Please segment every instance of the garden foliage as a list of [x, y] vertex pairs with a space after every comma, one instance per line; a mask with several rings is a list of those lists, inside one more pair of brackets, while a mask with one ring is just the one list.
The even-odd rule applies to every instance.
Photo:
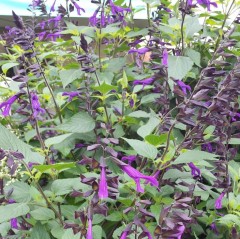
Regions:
[[[96, 10], [90, 18], [88, 26], [81, 26], [81, 18], [76, 22], [72, 22], [71, 15], [73, 11], [81, 15], [90, 0], [66, 0], [66, 5], [60, 5], [60, 1], [33, 0], [28, 7], [33, 16], [26, 21], [13, 11], [14, 27], [6, 27], [0, 38], [6, 52], [0, 54], [1, 77], [0, 98], [0, 238], [63, 239], [74, 238], [99, 239], [150, 238], [163, 239], [240, 238], [240, 112], [239, 108], [240, 78], [240, 19], [239, 13], [240, 2], [236, 0], [220, 0], [216, 1], [202, 0], [142, 0], [143, 7], [132, 7], [132, 0], [102, 0], [90, 1], [96, 5]], [[146, 11], [146, 27], [138, 28], [134, 15], [140, 11]], [[53, 5], [46, 7], [48, 1]]]

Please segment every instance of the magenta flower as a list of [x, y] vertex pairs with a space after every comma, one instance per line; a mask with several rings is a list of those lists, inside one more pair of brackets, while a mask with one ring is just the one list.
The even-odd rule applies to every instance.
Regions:
[[62, 96], [68, 96], [69, 98], [68, 97], [68, 102], [72, 101], [73, 98], [79, 95], [79, 92], [63, 92]]
[[222, 200], [225, 194], [225, 192], [222, 192], [215, 202], [215, 208], [217, 209], [221, 209], [222, 207]]
[[101, 167], [101, 173], [100, 177], [99, 188], [98, 195], [100, 199], [108, 198], [107, 180], [106, 179], [106, 169], [105, 167]]
[[85, 10], [79, 6], [76, 2], [77, 1], [71, 0], [71, 2], [72, 2], [74, 6], [77, 10], [78, 15], [81, 15], [81, 11], [83, 11], [85, 14]]
[[136, 155], [131, 155], [127, 156], [124, 156], [120, 159], [124, 161], [127, 160], [129, 165], [130, 162], [131, 163], [136, 160]]
[[123, 231], [123, 233], [121, 235], [120, 239], [126, 239], [127, 235], [128, 235], [128, 231]]
[[14, 229], [18, 229], [18, 222], [17, 218], [13, 218], [10, 220], [11, 228]]
[[55, 10], [54, 6], [55, 7], [56, 0], [54, 0], [54, 1], [50, 9], [50, 12], [54, 12]]
[[143, 85], [143, 86], [147, 85], [151, 85], [153, 83], [155, 79], [151, 77], [152, 78], [148, 78], [143, 80], [137, 80], [133, 81], [133, 85]]
[[111, 11], [113, 14], [117, 14], [121, 13], [124, 14], [124, 12], [131, 12], [131, 9], [129, 8], [125, 8], [115, 5], [112, 0], [110, 0], [109, 2], [110, 8], [111, 6]]
[[201, 176], [201, 172], [199, 168], [194, 165], [195, 164], [191, 162], [189, 163], [188, 164], [189, 168], [190, 166], [192, 176], [195, 177], [200, 177]]
[[9, 116], [12, 104], [18, 99], [19, 95], [17, 94], [15, 95], [14, 95], [11, 97], [6, 101], [1, 103], [0, 106], [1, 111], [2, 109], [2, 114], [4, 117]]
[[210, 2], [210, 0], [197, 0], [198, 4], [203, 5], [205, 5], [207, 7], [208, 11], [212, 10], [210, 9], [210, 5], [214, 5], [212, 6], [217, 7], [217, 4], [214, 2]]
[[146, 47], [138, 49], [130, 49], [128, 52], [128, 54], [135, 53], [139, 53], [137, 54], [142, 55], [150, 51], [150, 49]]
[[140, 184], [140, 179], [144, 179], [146, 181], [144, 182], [149, 182], [154, 186], [158, 187], [158, 182], [156, 178], [152, 176], [147, 176], [143, 174], [134, 168], [129, 165], [125, 164], [127, 165], [121, 165], [122, 170], [132, 178], [135, 182], [137, 187], [136, 190], [139, 192], [143, 193], [144, 191]]
[[184, 81], [178, 80], [177, 79], [177, 84], [182, 90], [185, 95], [187, 94], [187, 90], [190, 91], [191, 91], [191, 87], [183, 82]]
[[167, 49], [165, 49], [163, 50], [162, 59], [162, 65], [167, 66], [168, 66], [168, 53]]
[[88, 227], [87, 232], [86, 239], [93, 239], [92, 228], [92, 219], [89, 219], [88, 222]]
[[40, 114], [44, 114], [46, 111], [42, 108], [41, 107], [38, 97], [36, 93], [31, 93], [31, 100], [33, 111], [33, 117], [35, 117], [35, 118]]

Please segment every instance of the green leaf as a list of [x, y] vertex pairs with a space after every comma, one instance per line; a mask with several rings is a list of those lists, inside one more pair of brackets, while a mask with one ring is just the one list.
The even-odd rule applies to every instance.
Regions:
[[9, 69], [19, 65], [19, 63], [17, 62], [12, 62], [8, 63], [2, 65], [2, 70], [5, 75]]
[[238, 138], [232, 138], [229, 140], [229, 144], [234, 145], [239, 145], [240, 143], [240, 139]]
[[74, 134], [71, 133], [67, 133], [69, 134], [65, 134], [56, 136], [49, 138], [46, 140], [45, 141], [46, 146], [49, 147], [56, 144], [60, 143], [66, 139], [70, 136]]
[[105, 218], [109, 221], [115, 221], [113, 222], [121, 221], [123, 217], [122, 213], [120, 212], [118, 212], [116, 211]]
[[158, 126], [160, 122], [159, 118], [152, 116], [154, 117], [151, 117], [147, 123], [148, 124], [146, 124], [142, 126], [137, 130], [137, 134], [141, 136], [143, 138], [152, 133], [154, 129]]
[[188, 37], [192, 37], [194, 34], [199, 32], [202, 28], [202, 27], [199, 22], [199, 16], [194, 16], [194, 17], [187, 15], [187, 16], [184, 22], [185, 31], [185, 35]]
[[59, 75], [63, 85], [63, 88], [67, 88], [65, 87], [74, 81], [78, 79], [81, 79], [83, 76], [84, 72], [79, 69], [75, 70], [77, 69], [71, 69], [69, 70], [61, 70], [59, 73]]
[[62, 171], [70, 168], [74, 168], [76, 164], [75, 162], [71, 162], [69, 163], [62, 163], [47, 165], [34, 165], [34, 169], [35, 168], [41, 172], [43, 173], [44, 172], [50, 169], [54, 169], [58, 171]]
[[128, 116], [138, 118], [149, 118], [150, 116], [150, 114], [144, 111], [138, 110], [140, 111], [135, 111], [129, 114]]
[[80, 190], [80, 189], [84, 191], [89, 189], [90, 188], [86, 185], [82, 183], [81, 183], [79, 178], [69, 178], [67, 179], [59, 179], [54, 181], [51, 186], [51, 190], [57, 195], [62, 195], [67, 194], [73, 191], [74, 190]]
[[31, 199], [30, 189], [31, 187], [26, 183], [18, 181], [15, 182], [11, 184], [7, 187], [6, 186], [6, 191], [13, 189], [13, 191], [11, 195], [11, 198], [15, 200], [16, 202], [21, 203], [26, 203], [30, 201]]
[[169, 78], [172, 77], [175, 79], [179, 79], [180, 80], [184, 78], [191, 69], [193, 65], [193, 61], [188, 57], [180, 56], [169, 56], [168, 59], [168, 72]]
[[145, 142], [146, 141], [150, 144], [151, 144], [157, 147], [158, 146], [162, 145], [162, 144], [166, 143], [168, 134], [167, 133], [165, 134], [159, 135], [161, 136], [151, 134], [146, 136], [145, 138]]
[[94, 87], [92, 88], [98, 91], [104, 95], [106, 95], [109, 91], [114, 90], [118, 91], [116, 90], [118, 90], [118, 87], [107, 84], [104, 82], [102, 82], [104, 83], [99, 86]]
[[55, 215], [53, 211], [47, 208], [42, 207], [37, 209], [36, 209], [30, 212], [31, 216], [36, 220], [38, 221], [39, 220], [45, 220], [43, 221], [53, 219], [55, 218]]
[[3, 205], [5, 206], [0, 206], [0, 223], [8, 221], [12, 218], [16, 218], [20, 216], [26, 215], [30, 210], [30, 208], [26, 205], [28, 204], [20, 203], [13, 203], [15, 204]]
[[92, 117], [90, 117], [87, 113], [83, 112], [79, 112], [81, 113], [78, 113], [73, 116], [64, 123], [58, 126], [57, 128], [58, 130], [62, 130], [67, 132], [78, 133], [85, 133], [89, 132], [93, 130], [95, 126], [95, 122]]
[[146, 36], [148, 34], [148, 30], [149, 29], [145, 28], [137, 31], [132, 31], [128, 32], [126, 36], [129, 38], [135, 37], [138, 36]]
[[79, 239], [81, 236], [80, 232], [74, 235], [73, 231], [70, 227], [69, 229], [65, 230], [63, 235], [62, 238], [63, 239]]
[[24, 155], [25, 160], [23, 160], [27, 163], [30, 162], [42, 164], [44, 161], [44, 157], [39, 154], [39, 153], [31, 151], [32, 147], [28, 145], [19, 139], [12, 133], [6, 128], [2, 125], [0, 123], [0, 136], [1, 134], [0, 141], [0, 148], [4, 149], [5, 150], [9, 150], [18, 151]]
[[96, 225], [94, 226], [93, 227], [93, 238], [96, 239], [102, 239], [102, 235], [103, 231], [101, 226], [97, 225]]
[[136, 152], [137, 153], [142, 156], [145, 157], [152, 159], [155, 159], [157, 156], [158, 150], [154, 146], [144, 142], [140, 141], [141, 140], [129, 139], [123, 138]]
[[50, 235], [49, 234], [46, 230], [45, 226], [43, 225], [39, 222], [37, 222], [33, 228], [31, 232], [31, 234], [30, 239], [50, 239]]
[[190, 57], [193, 62], [198, 66], [201, 67], [200, 60], [201, 62], [201, 54], [198, 52], [190, 48], [186, 49], [186, 55]]
[[190, 163], [191, 162], [196, 163], [200, 165], [201, 165], [201, 161], [208, 160], [213, 161], [218, 159], [215, 157], [219, 157], [218, 156], [214, 154], [202, 151], [196, 150], [188, 150], [188, 151], [183, 153], [178, 157], [176, 159], [172, 164]]

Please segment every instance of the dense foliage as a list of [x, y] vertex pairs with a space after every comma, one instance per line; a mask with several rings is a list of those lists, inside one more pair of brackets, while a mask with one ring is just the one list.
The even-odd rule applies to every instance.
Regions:
[[[13, 12], [15, 27], [7, 27], [0, 38], [6, 52], [0, 54], [1, 75], [0, 100], [0, 232], [1, 238], [61, 239], [142, 238], [171, 239], [212, 238], [239, 238], [240, 224], [240, 123], [239, 95], [240, 91], [240, 19], [239, 12], [240, 2], [236, 0], [175, 0], [141, 0], [144, 7], [132, 8], [132, 0], [106, 0], [90, 1], [96, 4], [96, 10], [90, 18], [88, 27], [71, 21], [71, 15], [74, 10], [80, 16], [88, 0], [81, 1], [67, 0], [65, 6], [59, 4], [57, 0], [51, 2], [51, 8], [46, 7], [46, 0], [33, 0], [29, 6], [32, 16], [25, 23], [17, 13]], [[135, 14], [143, 9], [147, 12], [146, 27], [139, 29], [136, 25]]]

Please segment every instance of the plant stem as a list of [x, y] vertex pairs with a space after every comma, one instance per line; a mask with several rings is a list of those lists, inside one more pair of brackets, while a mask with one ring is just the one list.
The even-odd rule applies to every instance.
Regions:
[[147, 13], [148, 27], [152, 26], [151, 25], [150, 16], [150, 4], [149, 3], [145, 4], [147, 5]]
[[53, 100], [57, 114], [59, 118], [61, 124], [63, 122], [62, 119], [61, 113], [59, 108], [56, 102], [53, 91], [51, 87], [48, 82], [43, 70], [40, 62], [33, 47], [31, 47], [31, 49], [35, 55], [35, 58], [39, 66], [40, 72], [43, 77], [45, 84], [47, 87], [48, 88]]

